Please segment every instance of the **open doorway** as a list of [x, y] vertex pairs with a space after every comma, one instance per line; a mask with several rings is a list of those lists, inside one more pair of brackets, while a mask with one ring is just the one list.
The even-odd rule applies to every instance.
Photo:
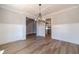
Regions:
[[36, 21], [34, 19], [26, 17], [26, 38], [31, 38], [36, 37]]
[[51, 38], [51, 18], [47, 18], [46, 20], [45, 27], [45, 36]]

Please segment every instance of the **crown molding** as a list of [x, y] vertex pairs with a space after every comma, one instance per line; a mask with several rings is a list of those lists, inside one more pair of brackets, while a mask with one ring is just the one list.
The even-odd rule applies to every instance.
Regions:
[[4, 9], [11, 12], [20, 14], [26, 17], [26, 16], [32, 18], [36, 18], [34, 16], [28, 13], [23, 12], [16, 9], [10, 8], [11, 7], [2, 6], [1, 4], [0, 8]]
[[70, 11], [70, 10], [78, 8], [79, 6], [74, 6], [61, 10], [51, 13], [47, 15], [44, 15], [43, 18], [51, 18], [56, 15], [58, 15], [65, 12]]

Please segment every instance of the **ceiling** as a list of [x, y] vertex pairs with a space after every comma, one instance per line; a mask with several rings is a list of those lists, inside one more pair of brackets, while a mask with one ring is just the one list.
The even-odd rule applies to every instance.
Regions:
[[[8, 9], [14, 11], [25, 14], [26, 16], [33, 17], [37, 17], [39, 12], [39, 8], [38, 4], [1, 4], [0, 7]], [[61, 10], [69, 8], [75, 6], [79, 6], [76, 4], [42, 4], [41, 9], [42, 15], [46, 15], [52, 13], [57, 12]]]

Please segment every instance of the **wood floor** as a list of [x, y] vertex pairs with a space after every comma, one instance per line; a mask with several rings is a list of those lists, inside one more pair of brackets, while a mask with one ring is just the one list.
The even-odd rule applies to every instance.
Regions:
[[70, 43], [57, 40], [49, 38], [49, 37], [44, 38], [40, 37], [38, 37], [30, 36], [30, 38], [29, 36], [27, 40], [18, 41], [6, 44], [0, 46], [0, 50], [5, 50], [4, 53], [5, 54], [78, 54], [79, 52], [79, 46], [75, 44]]

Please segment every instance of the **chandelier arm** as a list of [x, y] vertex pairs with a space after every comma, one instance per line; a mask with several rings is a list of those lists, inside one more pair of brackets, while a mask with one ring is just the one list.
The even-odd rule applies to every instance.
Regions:
[[45, 23], [44, 19], [43, 21], [42, 18], [41, 8], [41, 4], [39, 4], [39, 12], [37, 20], [38, 22], [42, 22]]

